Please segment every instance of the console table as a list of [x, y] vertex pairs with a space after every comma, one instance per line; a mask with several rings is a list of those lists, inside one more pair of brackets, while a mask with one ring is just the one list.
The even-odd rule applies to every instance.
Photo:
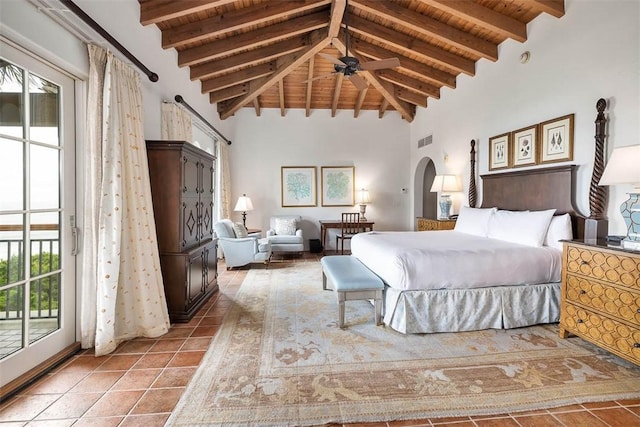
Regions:
[[[340, 229], [342, 224], [341, 220], [319, 220], [321, 231], [321, 239], [323, 247], [323, 254], [325, 253], [326, 241], [327, 229], [333, 228]], [[360, 221], [362, 228], [362, 232], [369, 231], [373, 231], [374, 221], [366, 221]]]

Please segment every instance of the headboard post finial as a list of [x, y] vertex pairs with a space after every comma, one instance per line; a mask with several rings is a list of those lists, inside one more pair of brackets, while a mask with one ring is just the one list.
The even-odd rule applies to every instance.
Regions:
[[606, 206], [608, 194], [608, 188], [597, 185], [604, 171], [604, 167], [606, 120], [604, 113], [607, 103], [605, 99], [601, 98], [596, 102], [597, 116], [595, 122], [595, 148], [594, 163], [589, 192], [589, 202], [590, 214], [585, 225], [585, 238], [593, 239], [605, 237], [608, 232], [608, 223], [606, 219]]
[[471, 149], [470, 152], [470, 177], [468, 197], [469, 203], [469, 207], [474, 208], [477, 202], [477, 192], [475, 178], [476, 171], [475, 170], [475, 146], [476, 142], [472, 139], [470, 142]]

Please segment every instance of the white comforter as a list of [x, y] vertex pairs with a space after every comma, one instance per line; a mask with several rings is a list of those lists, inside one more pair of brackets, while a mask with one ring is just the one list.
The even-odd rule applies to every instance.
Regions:
[[550, 247], [531, 247], [472, 235], [453, 231], [401, 232], [375, 232], [361, 233], [353, 237], [351, 243], [351, 253], [355, 256], [385, 281], [391, 287], [402, 290], [437, 289], [464, 289], [494, 286], [547, 283], [558, 282], [561, 276], [562, 252]]

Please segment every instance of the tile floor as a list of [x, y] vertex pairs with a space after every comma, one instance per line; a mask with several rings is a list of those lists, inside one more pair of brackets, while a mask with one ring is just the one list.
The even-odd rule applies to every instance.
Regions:
[[[89, 426], [93, 427], [114, 426], [162, 426], [179, 399], [207, 349], [249, 268], [228, 271], [222, 263], [219, 267], [219, 290], [189, 323], [173, 325], [169, 333], [159, 339], [137, 339], [124, 343], [111, 355], [95, 358], [90, 350], [81, 352], [32, 385], [0, 404], [0, 426]], [[415, 426], [494, 427], [518, 426], [617, 427], [640, 426], [640, 399], [627, 401], [594, 403], [523, 413], [476, 417], [460, 417], [383, 423], [350, 424], [349, 427], [364, 426], [397, 427]], [[271, 268], [286, 268], [291, 262], [318, 262], [319, 256], [308, 253], [298, 258], [275, 258]], [[251, 268], [265, 268], [259, 264]]]

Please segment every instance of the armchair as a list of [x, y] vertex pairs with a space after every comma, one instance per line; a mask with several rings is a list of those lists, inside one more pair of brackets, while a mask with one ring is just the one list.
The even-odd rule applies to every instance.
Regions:
[[268, 266], [270, 261], [272, 251], [271, 244], [267, 239], [260, 239], [254, 236], [246, 236], [246, 229], [240, 224], [245, 231], [244, 235], [239, 236], [234, 229], [234, 223], [228, 219], [224, 219], [214, 224], [214, 229], [220, 246], [224, 255], [226, 265], [228, 270], [231, 268], [245, 265], [256, 262], [262, 262]]
[[270, 228], [266, 233], [266, 237], [269, 241], [273, 252], [304, 252], [304, 242], [303, 233], [301, 228], [301, 216], [297, 215], [279, 215], [270, 217]]

